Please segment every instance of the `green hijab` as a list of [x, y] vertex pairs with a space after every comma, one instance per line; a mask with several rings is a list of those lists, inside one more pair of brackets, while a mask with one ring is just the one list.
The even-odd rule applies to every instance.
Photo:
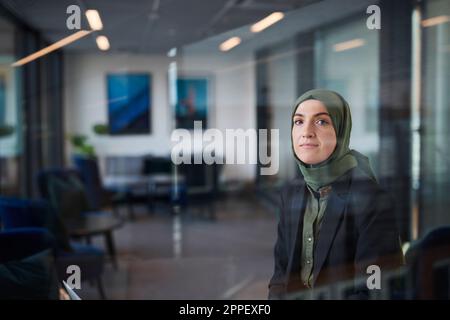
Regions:
[[[291, 134], [291, 140], [292, 148], [300, 170], [305, 180], [309, 187], [316, 191], [320, 188], [328, 185], [332, 183], [351, 169], [359, 166], [372, 180], [376, 181], [375, 177], [368, 158], [357, 151], [349, 149], [350, 138], [352, 123], [350, 109], [348, 104], [342, 96], [333, 91], [322, 89], [314, 89], [308, 91], [299, 97], [295, 102], [292, 119], [299, 104], [307, 100], [313, 99], [321, 101], [325, 106], [331, 118], [336, 134], [337, 144], [335, 149], [328, 159], [318, 164], [310, 165], [302, 162], [295, 153], [294, 147]], [[291, 120], [291, 133], [293, 125]]]

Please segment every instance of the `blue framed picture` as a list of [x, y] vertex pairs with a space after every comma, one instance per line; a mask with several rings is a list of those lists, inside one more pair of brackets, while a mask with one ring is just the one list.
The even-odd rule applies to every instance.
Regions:
[[202, 121], [202, 128], [207, 128], [207, 115], [209, 98], [208, 93], [208, 78], [188, 77], [179, 77], [176, 82], [177, 101], [175, 109], [176, 117], [176, 128], [194, 129], [194, 121]]
[[108, 118], [110, 134], [114, 135], [135, 134], [147, 134], [151, 132], [151, 79], [151, 75], [142, 73], [116, 73], [107, 75]]

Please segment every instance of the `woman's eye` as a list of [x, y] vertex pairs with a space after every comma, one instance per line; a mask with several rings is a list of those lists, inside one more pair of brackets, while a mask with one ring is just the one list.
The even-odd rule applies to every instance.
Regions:
[[300, 125], [304, 122], [301, 120], [294, 120], [294, 124], [296, 125]]
[[321, 119], [317, 121], [317, 124], [321, 125], [325, 125], [329, 123], [325, 120]]

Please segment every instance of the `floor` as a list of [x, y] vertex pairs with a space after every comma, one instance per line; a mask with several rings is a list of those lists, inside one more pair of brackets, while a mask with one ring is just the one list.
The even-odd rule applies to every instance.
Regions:
[[[273, 246], [276, 236], [276, 218], [274, 212], [255, 198], [235, 195], [221, 200], [217, 203], [214, 217], [206, 215], [207, 211], [195, 208], [172, 215], [161, 206], [150, 215], [144, 206], [137, 208], [136, 219], [132, 221], [128, 220], [124, 226], [115, 232], [115, 240], [118, 253], [119, 268], [115, 270], [111, 263], [107, 263], [103, 278], [107, 299], [267, 299], [267, 285], [273, 269]], [[98, 299], [99, 295], [96, 287], [87, 282], [82, 282], [82, 289], [76, 291], [82, 299]], [[103, 238], [94, 239], [93, 244], [104, 247]]]

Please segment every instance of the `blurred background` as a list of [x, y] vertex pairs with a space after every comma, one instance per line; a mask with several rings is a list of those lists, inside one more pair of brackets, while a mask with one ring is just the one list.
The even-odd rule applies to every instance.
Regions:
[[[56, 250], [39, 258], [62, 279], [67, 279], [67, 265], [77, 264], [81, 269], [81, 289], [76, 291], [84, 299], [264, 299], [273, 268], [273, 246], [275, 241], [278, 206], [277, 190], [299, 173], [291, 151], [290, 128], [292, 106], [297, 97], [310, 88], [321, 87], [339, 91], [350, 103], [353, 121], [351, 147], [369, 156], [381, 185], [396, 197], [396, 215], [405, 251], [413, 244], [420, 247], [436, 229], [449, 253], [450, 197], [450, 148], [449, 137], [450, 105], [450, 0], [207, 0], [134, 0], [130, 1], [92, 0], [0, 0], [0, 215], [3, 229], [0, 233], [0, 250], [23, 253], [14, 259], [1, 256], [0, 267], [33, 256], [49, 246]], [[204, 129], [279, 129], [279, 168], [277, 175], [260, 175], [261, 164], [171, 164], [171, 132], [177, 128], [192, 129], [194, 120], [201, 121]], [[395, 283], [408, 283], [407, 298], [419, 298], [424, 291], [435, 297], [449, 299], [449, 263], [443, 264], [434, 278], [404, 280], [406, 270]], [[271, 149], [270, 142], [246, 140], [247, 157], [258, 156], [258, 146]], [[45, 286], [48, 276], [22, 285], [17, 297]], [[379, 7], [379, 28], [369, 28], [368, 20], [376, 11], [366, 12], [370, 4]], [[43, 241], [31, 241], [18, 232], [31, 233]], [[42, 289], [36, 296], [51, 294]], [[427, 282], [427, 290], [419, 288]]]

